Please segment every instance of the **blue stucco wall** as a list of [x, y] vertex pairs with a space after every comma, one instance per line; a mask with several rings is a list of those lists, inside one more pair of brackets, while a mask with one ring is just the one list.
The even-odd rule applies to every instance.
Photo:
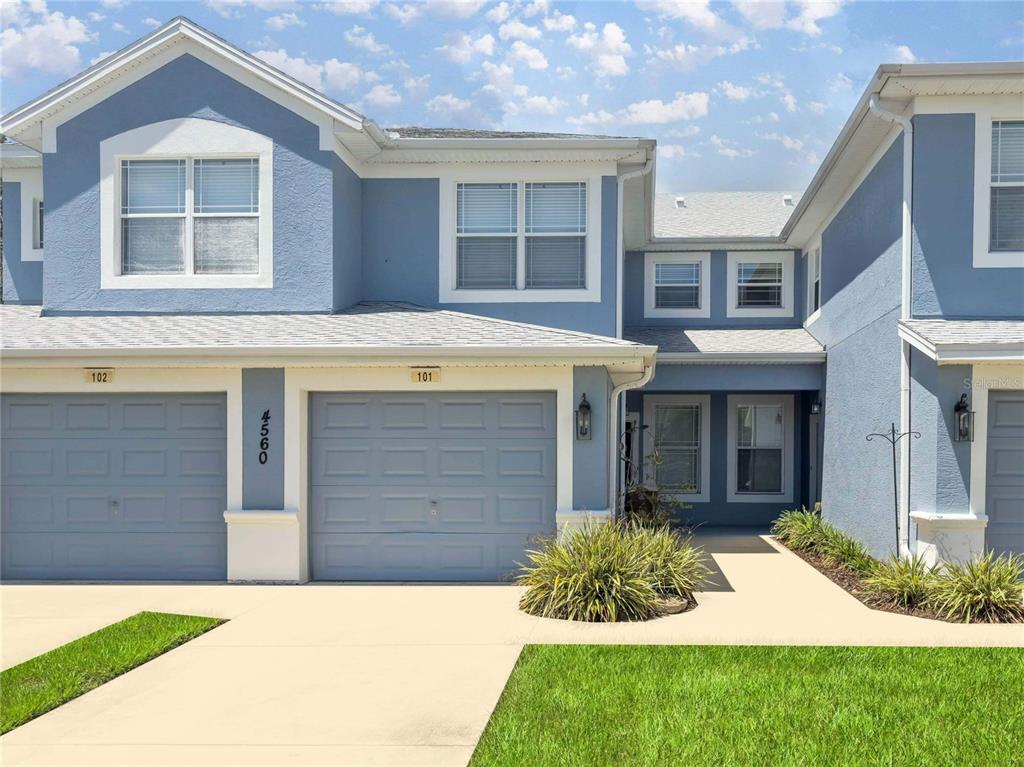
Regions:
[[[57, 153], [44, 155], [44, 180], [47, 208], [47, 253], [44, 277], [44, 308], [54, 311], [330, 311], [335, 304], [334, 261], [344, 261], [346, 254], [335, 246], [332, 235], [332, 209], [347, 202], [344, 198], [355, 184], [334, 182], [335, 153], [320, 151], [318, 127], [190, 55], [182, 55], [148, 76], [118, 92], [57, 129]], [[143, 125], [181, 117], [208, 119], [241, 126], [274, 139], [274, 286], [270, 289], [100, 290], [99, 145], [102, 140]]]
[[362, 181], [339, 157], [335, 156], [332, 163], [333, 179], [333, 236], [334, 254], [333, 277], [333, 308], [338, 311], [359, 302], [362, 297]]
[[644, 390], [650, 392], [679, 391], [769, 391], [816, 390], [821, 388], [824, 377], [824, 364], [768, 365], [700, 365], [659, 362], [654, 377]]
[[1017, 268], [973, 268], [975, 114], [943, 114], [939, 115], [919, 115], [914, 118], [913, 278], [912, 283], [914, 317], [978, 318], [1024, 317], [1024, 270]]
[[363, 279], [365, 300], [402, 301], [518, 321], [614, 336], [616, 332], [615, 312], [617, 229], [617, 180], [613, 175], [602, 178], [601, 265], [601, 302], [574, 302], [440, 303], [438, 299], [439, 184], [437, 179], [367, 179], [363, 181]]
[[869, 432], [885, 431], [892, 422], [899, 423], [899, 370], [900, 346], [896, 324], [899, 317], [900, 283], [902, 172], [902, 140], [898, 137], [822, 233], [822, 313], [809, 329], [828, 349], [823, 436], [822, 481], [822, 504], [825, 517], [863, 542], [874, 555], [883, 556], [894, 549], [894, 526], [891, 451], [882, 441], [865, 441]]
[[[22, 262], [21, 257], [21, 184], [17, 182], [2, 182], [3, 211], [3, 302], [11, 304], [40, 304], [42, 295], [42, 262]], [[47, 220], [47, 238], [49, 224]]]
[[804, 319], [806, 302], [806, 288], [805, 265], [798, 253], [794, 253], [794, 313], [792, 317], [770, 318], [742, 317], [727, 318], [727, 251], [711, 251], [711, 318], [644, 318], [644, 307], [645, 253], [637, 251], [630, 251], [625, 254], [623, 311], [624, 326], [740, 327], [799, 327]]
[[592, 440], [575, 440], [573, 451], [573, 506], [576, 510], [599, 511], [609, 508], [608, 442], [610, 425], [608, 409], [611, 388], [609, 378], [605, 367], [575, 367], [574, 372], [574, 389], [573, 404], [574, 410], [585, 393], [592, 410]]
[[963, 392], [971, 399], [970, 382], [972, 372], [970, 366], [941, 366], [914, 348], [911, 354], [911, 429], [920, 432], [921, 437], [911, 441], [910, 503], [911, 511], [950, 513], [966, 513], [969, 509], [970, 467], [970, 442], [953, 442], [953, 408]]
[[[251, 510], [278, 510], [284, 507], [284, 398], [285, 370], [280, 368], [242, 369], [243, 452], [243, 508]], [[262, 433], [264, 422], [262, 417], [265, 412], [269, 417], [266, 423], [266, 435]], [[266, 459], [261, 463], [261, 452], [265, 453]]]

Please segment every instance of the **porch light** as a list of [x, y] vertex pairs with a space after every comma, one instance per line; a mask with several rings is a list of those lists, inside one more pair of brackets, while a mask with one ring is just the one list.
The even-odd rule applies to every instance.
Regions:
[[576, 436], [578, 440], [590, 440], [592, 437], [591, 422], [592, 424], [591, 411], [591, 406], [584, 393], [581, 398], [580, 402], [576, 411], [576, 424], [577, 434]]
[[816, 400], [811, 403], [810, 410], [811, 414], [820, 414], [821, 410], [821, 401]]
[[972, 442], [974, 438], [974, 411], [971, 410], [967, 398], [967, 394], [963, 393], [954, 408], [954, 441], [961, 442]]

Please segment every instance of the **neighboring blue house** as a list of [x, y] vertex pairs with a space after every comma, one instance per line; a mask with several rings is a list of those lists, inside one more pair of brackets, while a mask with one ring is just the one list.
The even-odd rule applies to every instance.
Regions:
[[[986, 546], [1019, 552], [1024, 544], [1024, 64], [883, 66], [806, 193], [654, 195], [652, 139], [381, 127], [183, 19], [175, 20], [0, 120], [0, 132], [18, 143], [3, 145], [2, 472], [1, 570], [3, 579], [494, 580], [510, 572], [532, 538], [614, 510], [623, 485], [655, 482], [679, 497], [685, 522], [763, 527], [784, 508], [822, 502], [825, 514], [881, 554], [895, 547], [955, 559]], [[864, 436], [891, 424], [922, 433], [900, 457], [900, 530], [893, 516], [890, 453]]]

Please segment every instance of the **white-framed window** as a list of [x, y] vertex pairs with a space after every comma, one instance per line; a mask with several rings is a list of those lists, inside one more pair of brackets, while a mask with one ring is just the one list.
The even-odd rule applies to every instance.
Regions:
[[645, 317], [655, 317], [710, 318], [710, 253], [658, 253], [645, 254]]
[[442, 186], [439, 300], [443, 302], [578, 301], [600, 300], [600, 179], [533, 178], [528, 175], [524, 178], [499, 180], [467, 178], [442, 179]]
[[706, 395], [652, 395], [644, 397], [644, 420], [647, 427], [642, 449], [646, 481], [683, 500], [691, 502], [707, 502], [710, 498], [710, 397]]
[[793, 317], [794, 301], [793, 253], [789, 251], [730, 251], [727, 255], [727, 317]]
[[1024, 114], [1020, 113], [1019, 99], [994, 97], [992, 101], [979, 105], [975, 112], [975, 173], [973, 266], [981, 268], [1024, 267]]
[[120, 245], [122, 275], [179, 274], [183, 275], [216, 274], [257, 274], [259, 270], [259, 158], [204, 158], [187, 157], [155, 159], [120, 159], [121, 182]]
[[101, 141], [101, 287], [107, 289], [198, 288], [264, 288], [273, 286], [273, 140], [243, 128], [209, 120], [185, 118], [140, 127]]
[[732, 502], [792, 502], [793, 442], [793, 397], [789, 395], [729, 395], [728, 400], [728, 418], [727, 501]]
[[807, 289], [808, 319], [816, 315], [821, 307], [821, 246], [817, 245], [808, 251], [807, 260], [808, 285]]

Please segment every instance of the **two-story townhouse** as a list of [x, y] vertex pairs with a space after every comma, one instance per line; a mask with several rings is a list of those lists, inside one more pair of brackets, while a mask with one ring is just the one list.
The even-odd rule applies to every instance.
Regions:
[[[657, 195], [651, 231], [627, 228], [625, 337], [659, 346], [655, 379], [626, 397], [626, 441], [640, 466], [646, 453], [657, 450], [660, 464], [645, 471], [661, 484], [681, 486], [676, 494], [693, 523], [764, 524], [784, 508], [821, 502], [826, 517], [864, 542], [875, 555], [920, 553], [932, 560], [964, 558], [985, 550], [1024, 552], [1024, 63], [894, 65], [880, 67], [803, 196], [776, 194]], [[895, 460], [887, 443], [869, 434], [889, 431], [892, 424], [901, 435]]]
[[621, 182], [650, 168], [655, 142], [631, 138], [403, 129], [388, 131], [184, 19], [178, 18], [2, 119], [1, 131], [19, 144], [4, 156], [3, 447], [2, 575], [8, 579], [31, 579], [488, 580], [513, 570], [529, 540], [591, 512], [608, 514], [614, 494], [611, 413], [621, 392], [650, 378], [655, 349], [619, 339]]
[[[590, 514], [612, 514], [619, 488], [635, 478], [671, 488], [693, 523], [763, 526], [784, 508], [821, 501], [826, 515], [882, 555], [895, 547], [939, 557], [1024, 547], [1024, 286], [1021, 197], [1024, 64], [918, 65], [880, 68], [805, 194], [653, 194], [654, 142], [647, 139], [414, 128], [384, 129], [182, 18], [175, 20], [0, 120], [0, 130], [19, 144], [3, 146], [2, 507], [0, 566], [3, 579], [488, 580], [511, 571], [529, 541]], [[891, 453], [865, 436], [891, 424], [922, 436], [900, 441], [898, 511], [894, 514]]]

